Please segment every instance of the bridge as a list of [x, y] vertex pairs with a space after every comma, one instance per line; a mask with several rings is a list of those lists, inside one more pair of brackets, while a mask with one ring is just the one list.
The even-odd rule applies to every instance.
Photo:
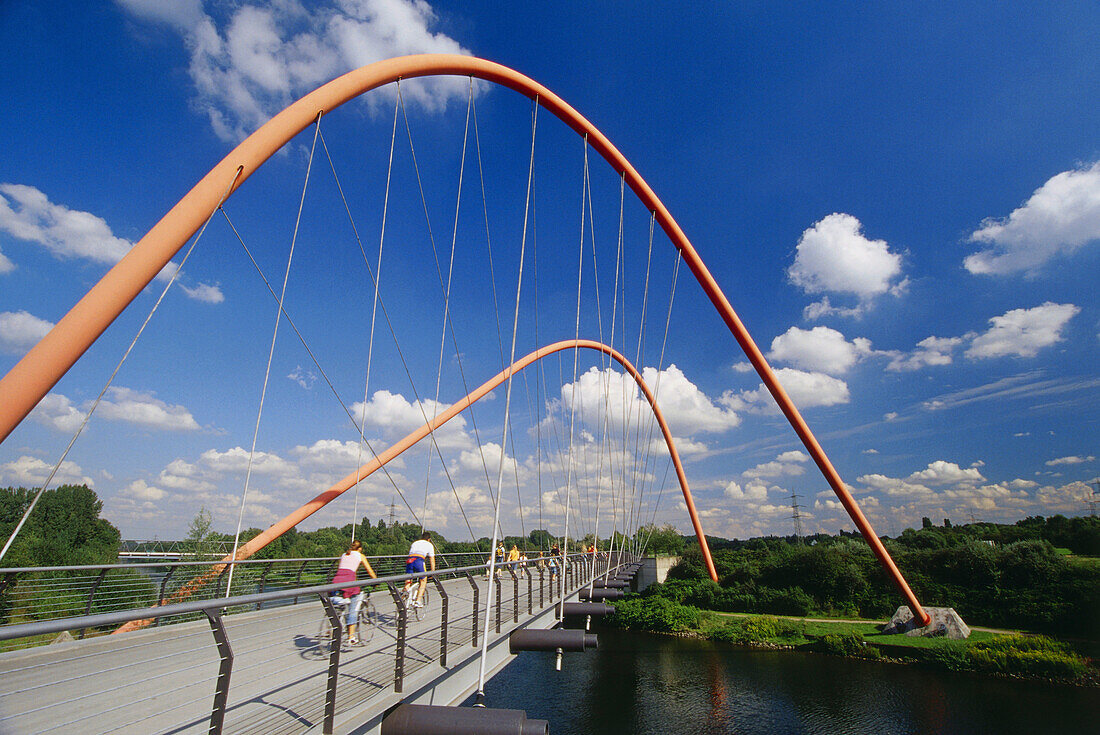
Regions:
[[[0, 553], [2, 559], [137, 346], [186, 262], [215, 221], [226, 223], [221, 237], [244, 251], [275, 311], [254, 425], [233, 445], [203, 454], [243, 473], [235, 539], [220, 561], [164, 564], [148, 599], [128, 598], [122, 587], [143, 574], [138, 564], [118, 568], [0, 569], [8, 594], [68, 598], [74, 578], [86, 585], [63, 615], [43, 620], [7, 614], [0, 641], [36, 641], [74, 630], [77, 640], [4, 652], [4, 723], [17, 730], [161, 731], [372, 732], [397, 703], [456, 704], [508, 660], [506, 650], [517, 629], [565, 628], [567, 601], [612, 590], [617, 570], [632, 573], [648, 542], [638, 530], [657, 518], [667, 477], [673, 476], [711, 579], [718, 579], [676, 439], [661, 405], [685, 399], [661, 387], [681, 262], [686, 267], [913, 613], [925, 625], [930, 619], [694, 246], [646, 181], [602, 132], [555, 93], [511, 68], [467, 56], [428, 55], [387, 60], [347, 73], [288, 106], [216, 164], [0, 381], [0, 443], [8, 441], [46, 396], [154, 280], [166, 284]], [[360, 490], [367, 499], [391, 492], [422, 527], [452, 522], [488, 547], [431, 577], [440, 604], [422, 621], [410, 621], [396, 591], [408, 579], [397, 565], [371, 586], [379, 623], [368, 647], [320, 657], [319, 620], [336, 616], [325, 600], [337, 588], [310, 558], [279, 564], [253, 561], [253, 555], [315, 514], [341, 512], [356, 529]], [[456, 185], [449, 257], [440, 259], [402, 88], [427, 76], [468, 79], [469, 92]], [[368, 255], [347, 184], [320, 129], [340, 106], [375, 89], [389, 89], [395, 102], [376, 259]], [[512, 247], [494, 263], [474, 81], [508, 88], [530, 100], [530, 142], [521, 158], [522, 219], [497, 225]], [[535, 170], [540, 110], [581, 138], [580, 231], [574, 300], [568, 270], [537, 247], [536, 198]], [[268, 235], [248, 236], [229, 213], [248, 179], [295, 139], [307, 161], [283, 275], [269, 278], [254, 250]], [[277, 500], [274, 481], [260, 482], [281, 467], [277, 449], [305, 452], [316, 449], [333, 463], [292, 484], [321, 492], [244, 543], [240, 538], [251, 495]], [[524, 527], [534, 514], [551, 517], [561, 548], [559, 580], [486, 556], [512, 526]], [[298, 339], [292, 359], [307, 357], [338, 405], [319, 430], [298, 397], [271, 387], [281, 325]], [[415, 236], [389, 216], [399, 120], [403, 121], [411, 155], [409, 200], [422, 205], [426, 231]], [[343, 270], [302, 279], [316, 290], [288, 290], [301, 229], [318, 226], [317, 262], [351, 253], [361, 271], [345, 283]], [[614, 252], [597, 256], [594, 210], [617, 196], [594, 191], [590, 152], [608, 163], [617, 193], [618, 236]], [[464, 185], [481, 190], [486, 262], [458, 259], [473, 248], [459, 218]], [[296, 321], [288, 291], [310, 305], [365, 285], [356, 308]], [[209, 496], [219, 489], [181, 460], [144, 474]], [[326, 162], [336, 216], [304, 212], [312, 177]], [[387, 264], [407, 279], [383, 294], [383, 247], [393, 229], [413, 263]], [[579, 538], [602, 536], [612, 539], [601, 560], [569, 554]], [[628, 190], [644, 210], [642, 243], [624, 228]], [[213, 364], [251, 341], [221, 334], [209, 344]], [[655, 262], [654, 233], [667, 237], [672, 261]], [[667, 311], [650, 292], [658, 274], [669, 283]], [[423, 473], [423, 504], [415, 496], [404, 462]], [[141, 479], [134, 492], [160, 501], [170, 493]], [[517, 277], [505, 290], [495, 274], [503, 262]], [[56, 580], [36, 594], [25, 585], [31, 577]], [[345, 374], [362, 369], [367, 377], [350, 392]], [[411, 401], [395, 392], [394, 381], [407, 378]], [[439, 349], [411, 343], [434, 331]], [[498, 286], [516, 308], [499, 313]], [[458, 295], [455, 282], [485, 277]], [[394, 341], [385, 355], [375, 327]], [[483, 477], [463, 483], [453, 476], [464, 470]], [[325, 439], [337, 427], [354, 442]], [[387, 388], [378, 388], [381, 366], [388, 367]], [[430, 241], [430, 250], [412, 250], [413, 240]], [[480, 182], [464, 182], [467, 169], [478, 171]], [[281, 439], [261, 441], [261, 426]], [[117, 635], [90, 635], [118, 625]], [[334, 327], [354, 323], [351, 337]]]
[[[383, 718], [399, 704], [456, 705], [477, 689], [483, 644], [489, 677], [513, 659], [510, 642], [517, 631], [550, 629], [571, 618], [581, 627], [597, 604], [574, 604], [579, 596], [598, 598], [613, 591], [602, 586], [625, 570], [632, 579], [637, 568], [629, 555], [571, 554], [561, 578], [544, 563], [504, 563], [489, 584], [488, 565], [463, 555], [441, 557], [441, 571], [435, 575], [385, 574], [403, 564], [403, 559], [373, 557], [380, 578], [352, 583], [288, 586], [291, 581], [331, 577], [336, 559], [241, 561], [237, 584], [260, 591], [224, 597], [225, 577], [190, 590], [189, 602], [166, 602], [200, 578], [208, 563], [0, 570], [14, 607], [8, 613], [25, 619], [29, 602], [64, 591], [87, 611], [97, 605], [118, 611], [72, 616], [64, 606], [46, 607], [41, 621], [0, 626], [0, 643], [19, 645], [62, 634], [64, 641], [0, 652], [0, 727], [9, 732], [185, 733], [212, 732], [379, 732]], [[329, 596], [353, 584], [369, 590], [371, 622], [363, 627], [361, 645], [347, 646]], [[400, 597], [405, 579], [430, 576], [431, 599], [422, 614], [412, 615]], [[137, 590], [151, 587], [129, 572], [155, 572], [154, 606], [132, 607]], [[143, 629], [113, 636], [108, 631], [136, 620], [148, 622]], [[492, 609], [485, 609], [493, 587]]]

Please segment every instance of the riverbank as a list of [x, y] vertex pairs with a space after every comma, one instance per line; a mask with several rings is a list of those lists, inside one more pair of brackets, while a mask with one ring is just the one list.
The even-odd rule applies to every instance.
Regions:
[[1066, 643], [1044, 636], [1025, 636], [1017, 633], [989, 630], [975, 630], [969, 639], [961, 641], [881, 634], [879, 622], [860, 620], [847, 621], [760, 615], [744, 615], [701, 610], [660, 597], [631, 597], [615, 603], [616, 613], [606, 620], [608, 625], [625, 629], [687, 636], [735, 645], [804, 651], [848, 657], [927, 666], [952, 671], [965, 671], [998, 676], [1020, 677], [1090, 687], [1100, 686], [1100, 672]]

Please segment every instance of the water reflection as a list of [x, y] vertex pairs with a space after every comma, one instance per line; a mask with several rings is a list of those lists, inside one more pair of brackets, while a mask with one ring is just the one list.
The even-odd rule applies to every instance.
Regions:
[[754, 735], [803, 732], [809, 735], [905, 733], [964, 735], [983, 733], [1093, 733], [1100, 705], [1096, 690], [938, 672], [913, 667], [789, 652], [757, 651], [698, 641], [601, 630], [599, 648], [595, 653], [567, 655], [562, 672], [555, 672], [553, 654], [523, 654], [487, 684], [488, 706], [525, 709], [530, 717], [549, 720], [552, 733], [622, 733], [626, 734], [691, 733]]

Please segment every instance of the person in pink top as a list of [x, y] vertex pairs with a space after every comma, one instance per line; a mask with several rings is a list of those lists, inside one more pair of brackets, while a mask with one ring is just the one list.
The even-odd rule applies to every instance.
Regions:
[[[357, 579], [357, 571], [360, 565], [364, 567], [371, 578], [377, 577], [368, 560], [361, 552], [362, 546], [361, 542], [357, 540], [351, 543], [346, 553], [342, 555], [339, 559], [337, 572], [332, 581], [334, 583], [349, 582]], [[340, 590], [340, 594], [345, 598], [350, 600], [345, 621], [347, 627], [348, 643], [355, 646], [358, 642], [357, 635], [357, 617], [364, 595], [360, 587], [349, 587]]]

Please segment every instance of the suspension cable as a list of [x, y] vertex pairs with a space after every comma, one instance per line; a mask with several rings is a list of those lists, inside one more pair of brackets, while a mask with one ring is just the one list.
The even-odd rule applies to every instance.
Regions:
[[[484, 705], [484, 684], [486, 672], [489, 620], [490, 611], [493, 606], [495, 586], [492, 582], [495, 572], [496, 549], [499, 527], [500, 506], [503, 495], [501, 489], [504, 467], [504, 449], [507, 445], [513, 377], [511, 371], [506, 382], [506, 395], [500, 460], [498, 466], [497, 486], [498, 490], [494, 504], [493, 536], [490, 548], [489, 576], [487, 600], [484, 623], [486, 633], [483, 637], [478, 679], [477, 700], [479, 704]], [[524, 266], [532, 180], [533, 176], [535, 141], [537, 125], [537, 97], [536, 99], [536, 113], [532, 118], [531, 144], [523, 229], [517, 278], [516, 296], [511, 339], [510, 364], [514, 363], [522, 287], [523, 266]]]
[[[286, 266], [267, 363], [247, 467], [236, 532], [234, 537], [233, 558], [236, 558], [237, 550], [253, 464], [260, 423], [262, 415], [278, 331], [281, 320], [287, 285], [299, 228], [314, 155], [323, 112], [318, 112], [315, 124], [315, 132], [308, 162]], [[230, 596], [234, 565], [230, 565], [230, 569], [226, 589], [226, 597]]]

